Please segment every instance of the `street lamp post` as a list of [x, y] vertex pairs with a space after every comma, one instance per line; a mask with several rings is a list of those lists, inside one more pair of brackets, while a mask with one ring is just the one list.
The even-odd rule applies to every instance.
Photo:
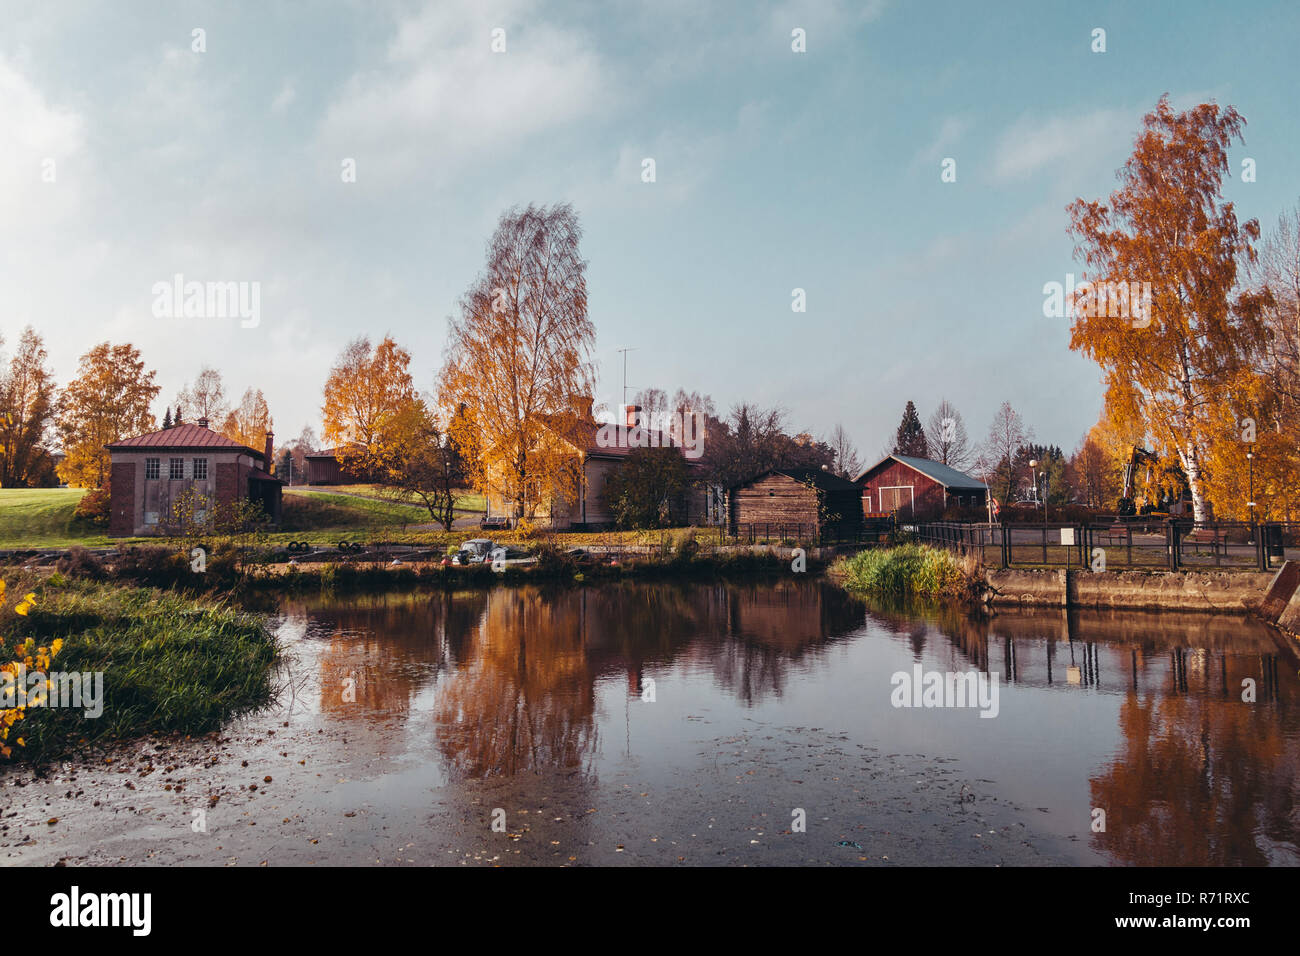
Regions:
[[[1036, 468], [1039, 463], [1037, 459], [1031, 459], [1029, 462], [1033, 476], [1035, 495], [1035, 501], [1038, 502], [1042, 501], [1039, 496], [1039, 490], [1038, 486]], [[1044, 522], [1047, 523], [1046, 509], [1045, 500], [1043, 503]], [[1046, 479], [1046, 470], [1044, 476]]]
[[1255, 534], [1255, 513], [1256, 504], [1254, 500], [1253, 481], [1253, 452], [1248, 451], [1247, 455], [1249, 470], [1249, 499], [1247, 503], [1248, 509], [1248, 514], [1251, 526], [1252, 545]]

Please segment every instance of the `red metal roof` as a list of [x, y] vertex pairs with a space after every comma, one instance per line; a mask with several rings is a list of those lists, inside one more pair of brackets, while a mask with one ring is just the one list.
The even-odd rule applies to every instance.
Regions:
[[243, 451], [264, 460], [264, 453], [241, 444], [208, 428], [194, 424], [188, 423], [138, 436], [108, 445], [108, 450], [136, 450], [140, 449], [169, 450], [217, 449]]

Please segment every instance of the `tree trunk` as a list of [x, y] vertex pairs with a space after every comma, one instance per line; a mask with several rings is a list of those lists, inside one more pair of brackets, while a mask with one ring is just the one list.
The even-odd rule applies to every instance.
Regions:
[[1192, 499], [1193, 519], [1198, 523], [1205, 521], [1208, 517], [1203, 484], [1200, 473], [1199, 462], [1199, 457], [1193, 443], [1189, 441], [1182, 456], [1184, 469], [1187, 479], [1189, 492]]

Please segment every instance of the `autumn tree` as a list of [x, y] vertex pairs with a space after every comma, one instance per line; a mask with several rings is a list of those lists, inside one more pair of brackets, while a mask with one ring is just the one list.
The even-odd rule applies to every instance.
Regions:
[[1256, 261], [1249, 268], [1251, 288], [1266, 299], [1262, 315], [1264, 335], [1252, 363], [1259, 372], [1242, 391], [1235, 406], [1230, 408], [1220, 439], [1211, 446], [1210, 470], [1213, 478], [1216, 513], [1225, 517], [1293, 520], [1300, 515], [1300, 206], [1279, 217], [1277, 225], [1261, 243]]
[[439, 427], [433, 412], [423, 399], [415, 399], [391, 423], [389, 434], [396, 439], [392, 452], [384, 456], [384, 483], [397, 496], [416, 499], [424, 505], [433, 520], [442, 524], [446, 531], [452, 530], [456, 507], [467, 484], [464, 463], [458, 447], [448, 437], [447, 430]]
[[1091, 430], [1085, 437], [1071, 458], [1068, 465], [1068, 479], [1077, 497], [1084, 504], [1093, 508], [1111, 507], [1120, 495], [1107, 451]]
[[548, 207], [529, 206], [504, 213], [487, 247], [487, 265], [460, 300], [460, 315], [451, 319], [445, 360], [437, 387], [444, 412], [466, 406], [452, 437], [462, 451], [474, 486], [513, 505], [518, 516], [532, 517], [546, 502], [573, 497], [579, 480], [576, 458], [564, 445], [583, 447], [582, 431], [594, 389], [594, 368], [590, 359], [596, 333], [587, 312], [586, 264], [579, 252], [581, 226], [570, 204]]
[[249, 388], [244, 393], [238, 406], [229, 412], [221, 424], [220, 432], [228, 438], [259, 452], [263, 450], [267, 434], [273, 428], [268, 404], [261, 390]]
[[161, 389], [154, 382], [155, 372], [146, 370], [138, 350], [129, 344], [114, 345], [105, 341], [81, 356], [78, 375], [65, 389], [57, 425], [62, 441], [65, 457], [58, 470], [60, 478], [70, 486], [104, 489], [109, 473], [110, 457], [105, 446], [123, 439], [152, 431], [157, 426], [150, 407]]
[[925, 432], [929, 456], [934, 460], [959, 470], [966, 468], [971, 462], [973, 451], [961, 413], [944, 397], [929, 420]]
[[217, 370], [209, 366], [203, 366], [193, 383], [183, 387], [176, 397], [176, 423], [188, 422], [193, 424], [199, 419], [207, 419], [210, 424], [224, 429], [224, 423], [232, 412], [227, 399], [223, 378]]
[[925, 432], [913, 402], [909, 400], [906, 405], [901, 422], [897, 429], [892, 454], [920, 458], [929, 458], [929, 449]]
[[1239, 260], [1251, 261], [1260, 229], [1256, 220], [1238, 223], [1233, 204], [1221, 200], [1222, 179], [1228, 171], [1228, 148], [1234, 139], [1240, 141], [1244, 120], [1235, 109], [1209, 103], [1175, 113], [1165, 95], [1145, 118], [1131, 157], [1118, 174], [1120, 185], [1108, 202], [1077, 200], [1068, 207], [1077, 252], [1092, 270], [1076, 299], [1070, 345], [1102, 366], [1108, 412], [1142, 420], [1155, 452], [1181, 465], [1190, 493], [1194, 515], [1199, 522], [1209, 516], [1205, 463], [1210, 444], [1223, 433], [1254, 373], [1249, 362], [1261, 339], [1263, 297], [1256, 292], [1236, 292]]
[[0, 487], [34, 487], [46, 478], [50, 470], [51, 458], [46, 445], [58, 411], [58, 392], [52, 370], [47, 365], [48, 355], [41, 336], [29, 326], [24, 330], [7, 368], [0, 368]]
[[418, 397], [409, 371], [410, 353], [398, 345], [391, 336], [385, 336], [373, 349], [369, 338], [362, 336], [347, 344], [329, 373], [324, 389], [323, 422], [323, 441], [333, 446], [344, 470], [380, 479], [391, 456], [399, 450], [402, 432], [399, 424], [407, 419]]

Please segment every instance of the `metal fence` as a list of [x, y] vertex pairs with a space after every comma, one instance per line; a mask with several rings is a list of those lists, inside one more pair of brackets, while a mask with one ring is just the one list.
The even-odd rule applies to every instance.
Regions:
[[1269, 570], [1285, 560], [1285, 548], [1300, 545], [1300, 530], [1288, 524], [1167, 519], [1161, 522], [1022, 523], [992, 524], [937, 522], [902, 527], [920, 542], [979, 557], [986, 566], [1078, 567], [1099, 570], [1136, 568]]
[[728, 545], [747, 544], [796, 545], [809, 546], [872, 545], [884, 543], [897, 526], [891, 519], [869, 521], [861, 525], [821, 525], [809, 523], [751, 523], [716, 529], [724, 535], [720, 542]]

